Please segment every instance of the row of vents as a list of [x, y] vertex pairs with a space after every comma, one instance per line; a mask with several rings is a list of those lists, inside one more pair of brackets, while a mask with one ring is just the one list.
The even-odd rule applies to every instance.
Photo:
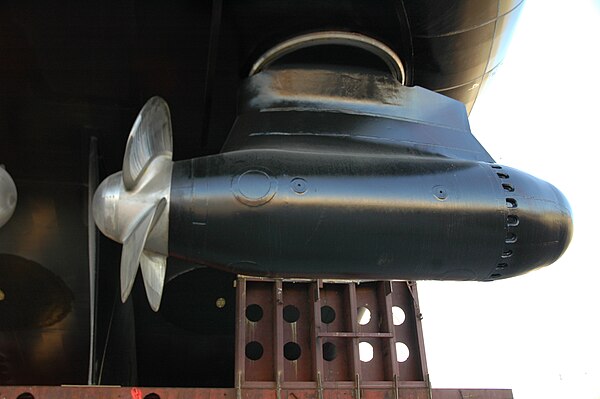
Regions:
[[[506, 218], [506, 236], [504, 241], [505, 245], [500, 256], [500, 260], [497, 264], [494, 272], [490, 275], [490, 279], [497, 279], [502, 277], [502, 273], [509, 267], [509, 259], [515, 254], [511, 246], [518, 241], [518, 236], [514, 230], [519, 224], [519, 217], [513, 212], [518, 208], [518, 204], [515, 198], [507, 196], [505, 199], [506, 207], [509, 211], [509, 212]], [[492, 169], [496, 169], [496, 174], [501, 182], [502, 189], [507, 194], [515, 192], [515, 188], [510, 180], [510, 175], [502, 171], [502, 167], [498, 165], [491, 165]]]

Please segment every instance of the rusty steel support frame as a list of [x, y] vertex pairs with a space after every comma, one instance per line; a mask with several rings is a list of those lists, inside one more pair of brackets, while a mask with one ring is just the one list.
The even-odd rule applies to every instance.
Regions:
[[[171, 388], [84, 386], [0, 386], [0, 397], [7, 399], [104, 399], [108, 398], [123, 399], [236, 399], [241, 398], [235, 388]], [[400, 398], [411, 399], [509, 399], [513, 398], [511, 390], [498, 389], [494, 390], [468, 389], [433, 389], [430, 394], [418, 388], [406, 388]], [[286, 399], [317, 399], [315, 391], [306, 389], [282, 390], [279, 396], [274, 389], [249, 389], [242, 392], [242, 399], [276, 399], [280, 396]], [[345, 389], [329, 389], [324, 391], [323, 399], [355, 399], [355, 394], [353, 390]], [[365, 391], [363, 399], [393, 399], [388, 389], [370, 389]]]
[[[241, 277], [237, 281], [236, 390], [243, 391], [250, 389], [272, 389], [276, 392], [293, 389], [314, 389], [319, 399], [323, 398], [326, 391], [332, 389], [353, 390], [355, 399], [360, 399], [370, 390], [386, 389], [394, 392], [394, 397], [404, 397], [401, 392], [406, 389], [412, 392], [425, 392], [431, 398], [416, 287], [414, 282], [392, 281], [346, 282], [314, 280], [276, 280]], [[397, 348], [403, 351], [397, 355]]]

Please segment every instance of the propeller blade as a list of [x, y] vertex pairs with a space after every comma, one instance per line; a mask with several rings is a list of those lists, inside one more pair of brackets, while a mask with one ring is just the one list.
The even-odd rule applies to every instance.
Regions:
[[166, 256], [153, 253], [149, 251], [143, 251], [140, 259], [140, 263], [145, 287], [148, 301], [151, 307], [155, 312], [158, 311], [160, 306], [165, 279], [166, 268], [167, 260]]
[[90, 293], [90, 337], [89, 352], [88, 375], [88, 384], [91, 385], [95, 383], [94, 363], [96, 342], [96, 322], [97, 316], [96, 299], [97, 277], [97, 262], [98, 258], [97, 245], [98, 232], [94, 223], [93, 212], [93, 197], [98, 185], [98, 162], [97, 137], [90, 137], [88, 164], [88, 257]]
[[167, 104], [162, 98], [155, 96], [148, 100], [138, 115], [129, 136], [126, 147], [123, 165], [123, 181], [126, 189], [130, 190], [135, 187], [143, 175], [146, 169], [153, 159], [159, 156], [167, 156], [170, 160], [172, 157], [172, 131], [169, 108]]
[[152, 228], [164, 210], [167, 202], [163, 197], [158, 203], [144, 212], [128, 237], [124, 240], [122, 253], [120, 274], [121, 278], [121, 299], [124, 303], [129, 296], [134, 283], [140, 261], [141, 255], [147, 238]]

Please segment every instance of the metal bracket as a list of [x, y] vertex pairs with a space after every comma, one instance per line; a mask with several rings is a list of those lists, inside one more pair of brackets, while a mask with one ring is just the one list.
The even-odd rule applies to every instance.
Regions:
[[323, 399], [323, 390], [322, 381], [322, 377], [320, 372], [317, 372], [317, 391], [318, 399]]
[[267, 68], [278, 59], [287, 54], [305, 48], [320, 45], [342, 45], [360, 48], [369, 52], [379, 57], [388, 67], [393, 77], [404, 86], [406, 79], [406, 74], [402, 62], [394, 51], [389, 47], [383, 43], [371, 37], [356, 33], [337, 31], [324, 31], [311, 33], [295, 37], [285, 41], [270, 49], [258, 58], [249, 72], [249, 76], [252, 76]]
[[360, 376], [357, 372], [355, 375], [355, 399], [361, 399], [361, 395], [360, 380]]

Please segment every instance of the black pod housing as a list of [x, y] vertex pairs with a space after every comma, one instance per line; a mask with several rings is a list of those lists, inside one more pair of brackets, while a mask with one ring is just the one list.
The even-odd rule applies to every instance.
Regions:
[[288, 69], [265, 71], [247, 80], [242, 95], [240, 113], [222, 153], [174, 163], [172, 178], [169, 237], [169, 255], [243, 274], [276, 277], [386, 279], [491, 280], [518, 275], [553, 262], [566, 250], [572, 234], [571, 210], [563, 195], [548, 183], [517, 170], [497, 165], [471, 134], [463, 104], [419, 87], [408, 88], [386, 75], [364, 70]]

